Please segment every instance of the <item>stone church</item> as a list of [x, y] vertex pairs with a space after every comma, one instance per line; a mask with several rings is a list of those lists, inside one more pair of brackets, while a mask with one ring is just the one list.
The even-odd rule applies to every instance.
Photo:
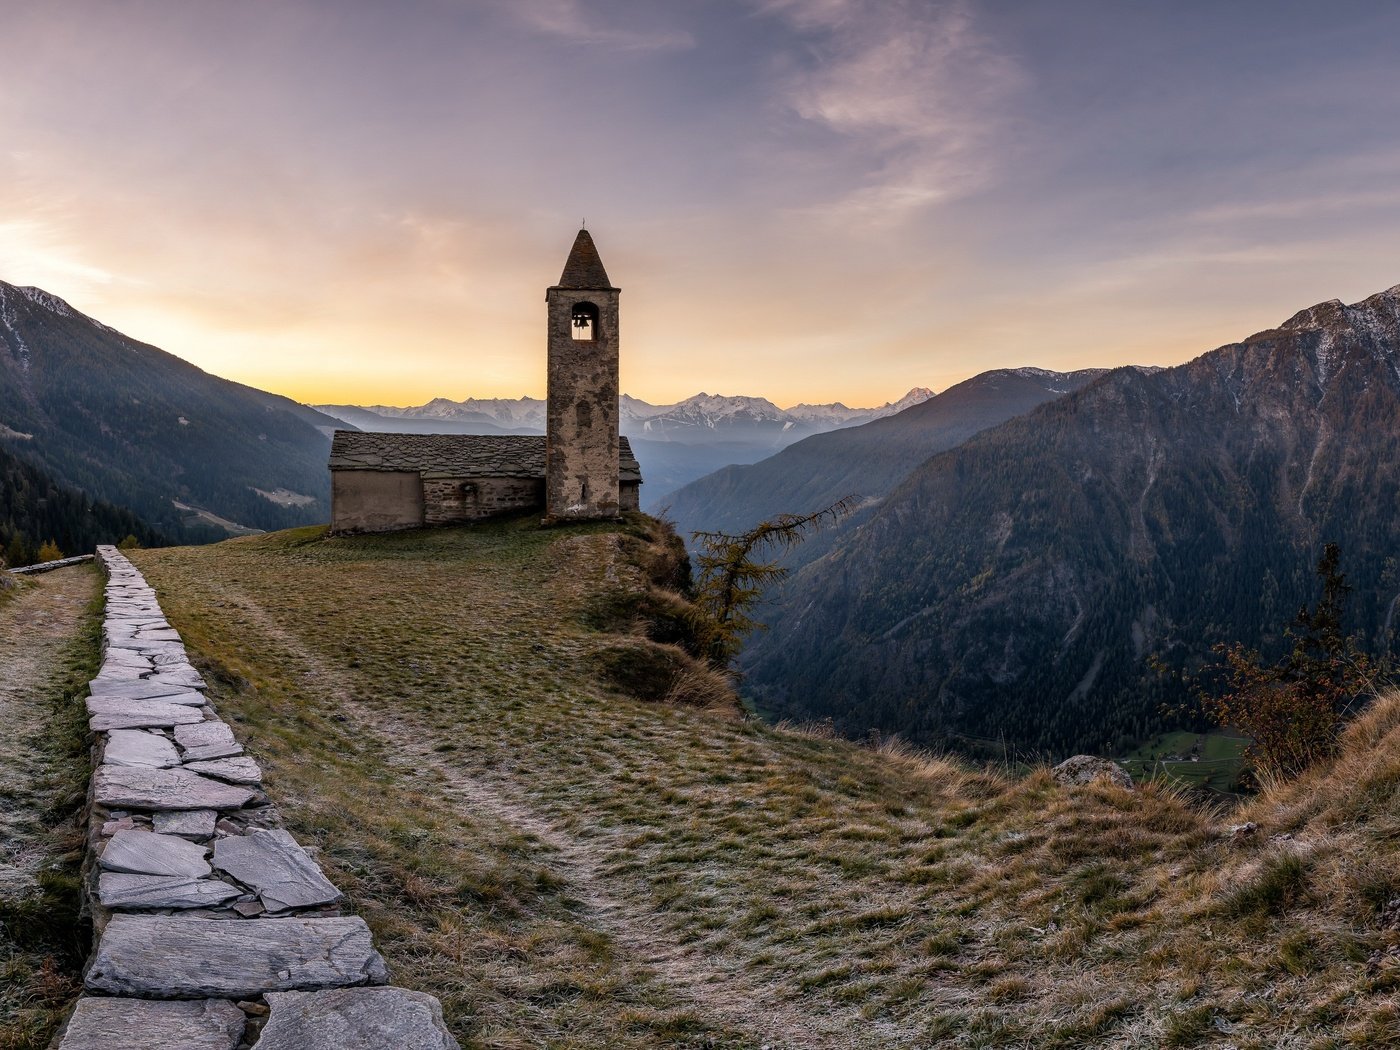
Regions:
[[338, 534], [388, 531], [470, 522], [502, 514], [540, 510], [546, 523], [611, 518], [639, 507], [640, 468], [626, 438], [619, 436], [619, 288], [612, 285], [589, 232], [579, 230], [558, 284], [547, 289], [547, 434], [543, 436], [407, 434], [336, 430], [329, 463], [332, 477], [331, 533]]

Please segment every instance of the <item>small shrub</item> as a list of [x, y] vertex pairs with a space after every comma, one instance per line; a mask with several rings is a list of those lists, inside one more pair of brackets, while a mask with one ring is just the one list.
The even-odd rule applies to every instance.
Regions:
[[1371, 686], [1373, 670], [1367, 657], [1341, 630], [1346, 597], [1351, 589], [1340, 570], [1340, 552], [1336, 543], [1327, 544], [1315, 570], [1322, 583], [1322, 596], [1314, 609], [1302, 608], [1286, 633], [1294, 647], [1278, 665], [1264, 665], [1259, 653], [1240, 644], [1215, 646], [1226, 688], [1217, 693], [1205, 692], [1199, 697], [1205, 714], [1219, 726], [1237, 728], [1252, 740], [1247, 752], [1263, 781], [1290, 779], [1336, 751], [1340, 732], [1356, 700]]
[[685, 667], [684, 654], [675, 648], [636, 638], [598, 649], [594, 658], [603, 677], [624, 692], [644, 700], [661, 701], [666, 699]]
[[742, 709], [728, 677], [722, 673], [707, 666], [697, 664], [681, 670], [675, 674], [664, 699], [665, 703], [698, 707], [709, 710], [729, 709], [737, 713]]
[[51, 539], [42, 544], [38, 551], [36, 559], [37, 563], [46, 563], [60, 560], [64, 558], [64, 552], [59, 548], [55, 542]]

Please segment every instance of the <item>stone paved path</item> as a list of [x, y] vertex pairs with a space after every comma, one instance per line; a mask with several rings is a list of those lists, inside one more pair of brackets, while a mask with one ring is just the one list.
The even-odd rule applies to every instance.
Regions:
[[[386, 985], [389, 977], [364, 920], [339, 914], [340, 893], [287, 832], [261, 787], [261, 770], [202, 696], [205, 685], [143, 576], [113, 547], [100, 547], [97, 555], [107, 574], [102, 667], [90, 685], [89, 724], [99, 741], [91, 796], [89, 897], [99, 938], [84, 979], [87, 992], [59, 1044], [60, 1050], [111, 1050], [115, 1031], [132, 1047], [194, 1047], [229, 1050], [259, 1046], [263, 1018], [276, 1046], [394, 1047], [398, 1050], [456, 1050], [435, 999]], [[268, 994], [286, 992], [317, 993], [278, 999]]]

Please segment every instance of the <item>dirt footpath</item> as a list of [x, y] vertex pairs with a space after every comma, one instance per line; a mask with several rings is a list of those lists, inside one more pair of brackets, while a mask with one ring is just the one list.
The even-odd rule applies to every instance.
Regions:
[[88, 630], [87, 611], [100, 586], [100, 575], [90, 566], [77, 566], [30, 578], [19, 590], [0, 597], [0, 1049], [44, 1046], [68, 999], [75, 994], [83, 946], [77, 940], [76, 863], [81, 845], [76, 812], [87, 765], [84, 741], [80, 701], [68, 702], [96, 662], [96, 641]]

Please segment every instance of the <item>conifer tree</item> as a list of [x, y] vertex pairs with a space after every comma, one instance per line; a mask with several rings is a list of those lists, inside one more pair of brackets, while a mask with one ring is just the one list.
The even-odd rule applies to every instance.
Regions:
[[818, 511], [805, 515], [783, 514], [764, 522], [741, 534], [702, 531], [691, 534], [703, 547], [698, 557], [699, 575], [696, 587], [696, 602], [707, 613], [708, 655], [714, 665], [724, 667], [737, 654], [744, 636], [762, 625], [751, 616], [750, 609], [760, 600], [767, 589], [787, 576], [788, 570], [776, 561], [756, 561], [756, 557], [766, 551], [780, 554], [801, 542], [813, 531], [844, 516], [853, 506], [853, 497], [846, 497]]
[[1315, 608], [1302, 607], [1285, 634], [1293, 642], [1290, 652], [1275, 665], [1265, 665], [1258, 652], [1240, 644], [1215, 646], [1227, 686], [1222, 692], [1201, 694], [1204, 713], [1220, 726], [1237, 728], [1251, 739], [1249, 753], [1260, 773], [1266, 778], [1291, 778], [1334, 751], [1341, 729], [1358, 698], [1370, 688], [1374, 675], [1372, 663], [1343, 628], [1346, 598], [1351, 589], [1340, 569], [1340, 547], [1334, 543], [1326, 544], [1315, 570], [1323, 589]]

